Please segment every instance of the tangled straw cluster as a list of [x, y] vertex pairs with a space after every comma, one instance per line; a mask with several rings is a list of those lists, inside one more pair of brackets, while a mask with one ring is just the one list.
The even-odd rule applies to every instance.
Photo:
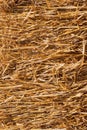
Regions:
[[[10, 2], [4, 0], [4, 7], [2, 1], [0, 1], [0, 50], [0, 129], [11, 130], [20, 130], [49, 129], [83, 130], [87, 130], [87, 1], [81, 0], [44, 0], [28, 1], [30, 3], [26, 3], [27, 1], [21, 0], [18, 3], [13, 0], [12, 5], [8, 3]], [[11, 10], [8, 11], [8, 6]]]
[[8, 13], [12, 12], [16, 12], [14, 11], [16, 10], [18, 5], [22, 6], [26, 6], [32, 2], [31, 0], [3, 0], [2, 3], [2, 10], [6, 12], [10, 12]]

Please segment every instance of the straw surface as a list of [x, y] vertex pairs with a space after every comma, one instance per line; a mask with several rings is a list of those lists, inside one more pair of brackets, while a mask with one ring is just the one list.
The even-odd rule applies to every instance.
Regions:
[[63, 130], [87, 130], [87, 1], [85, 0], [30, 0], [0, 0], [0, 129], [11, 130], [28, 130], [45, 129], [49, 130], [54, 129]]

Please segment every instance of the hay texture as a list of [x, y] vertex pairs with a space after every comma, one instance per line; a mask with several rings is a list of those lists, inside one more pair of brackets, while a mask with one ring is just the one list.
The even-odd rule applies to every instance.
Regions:
[[87, 0], [0, 0], [0, 130], [40, 130], [44, 129], [50, 130], [54, 129], [59, 130], [87, 130]]

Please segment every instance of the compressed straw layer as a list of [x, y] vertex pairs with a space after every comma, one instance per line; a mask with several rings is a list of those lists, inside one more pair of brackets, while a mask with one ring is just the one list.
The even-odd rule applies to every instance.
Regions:
[[12, 1], [4, 0], [0, 0], [0, 129], [11, 130], [40, 130], [44, 129], [51, 130], [87, 130], [87, 1], [85, 0], [34, 0], [10, 0]]

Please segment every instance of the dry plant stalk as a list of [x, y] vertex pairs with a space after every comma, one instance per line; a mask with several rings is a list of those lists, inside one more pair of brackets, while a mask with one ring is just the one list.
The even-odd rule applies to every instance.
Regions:
[[10, 0], [12, 1], [4, 0], [0, 2], [0, 129], [7, 130], [40, 130], [45, 129], [50, 130], [54, 129], [67, 130], [87, 130], [87, 1], [81, 0], [77, 1], [77, 0], [31, 0]]

